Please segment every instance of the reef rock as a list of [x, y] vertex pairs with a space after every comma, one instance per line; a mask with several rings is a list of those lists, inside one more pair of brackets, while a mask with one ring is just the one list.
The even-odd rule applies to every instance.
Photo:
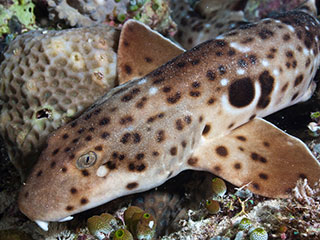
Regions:
[[34, 31], [18, 36], [9, 46], [4, 55], [4, 59], [0, 67], [0, 99], [2, 107], [0, 118], [0, 133], [5, 140], [9, 155], [11, 160], [22, 175], [28, 168], [32, 166], [48, 134], [73, 118], [90, 105], [99, 97], [115, 85], [116, 73], [116, 45], [118, 41], [118, 31], [108, 26], [96, 26], [89, 28], [82, 28], [59, 31]]

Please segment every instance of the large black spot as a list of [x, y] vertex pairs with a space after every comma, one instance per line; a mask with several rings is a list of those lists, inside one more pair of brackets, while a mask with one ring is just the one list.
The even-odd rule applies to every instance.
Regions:
[[254, 98], [255, 92], [255, 90], [252, 82], [251, 79], [246, 77], [241, 79], [237, 80], [230, 85], [229, 90], [229, 100], [230, 104], [236, 107], [244, 107], [251, 103]]
[[270, 102], [270, 95], [273, 89], [274, 82], [274, 78], [270, 75], [268, 71], [264, 71], [259, 77], [259, 81], [261, 86], [261, 95], [258, 102], [257, 106], [260, 108], [264, 108], [267, 107]]

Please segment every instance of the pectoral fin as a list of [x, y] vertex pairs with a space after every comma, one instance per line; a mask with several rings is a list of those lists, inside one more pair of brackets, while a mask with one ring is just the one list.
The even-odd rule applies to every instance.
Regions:
[[241, 186], [250, 183], [248, 188], [253, 192], [257, 194], [269, 197], [288, 197], [288, 194], [295, 185], [299, 178], [307, 178], [309, 183], [313, 184], [320, 179], [320, 166], [318, 162], [304, 143], [300, 140], [287, 134], [270, 123], [262, 119], [255, 119], [232, 131], [229, 135], [216, 139], [205, 141], [194, 153], [191, 161], [195, 168], [207, 170], [238, 186]]
[[184, 52], [184, 50], [158, 33], [154, 31], [147, 26], [135, 20], [129, 20], [123, 26], [120, 37], [118, 51], [118, 63], [117, 67], [119, 80], [119, 85], [133, 79], [139, 78], [144, 76], [168, 61], [173, 58]]

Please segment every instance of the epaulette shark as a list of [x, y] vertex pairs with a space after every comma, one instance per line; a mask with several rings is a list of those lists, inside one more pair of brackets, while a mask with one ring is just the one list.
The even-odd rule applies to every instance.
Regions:
[[158, 186], [184, 170], [189, 169], [208, 171], [223, 178], [236, 186], [246, 185], [254, 193], [269, 197], [280, 198], [287, 197], [299, 178], [307, 178], [311, 185], [320, 179], [320, 164], [301, 140], [287, 134], [262, 118], [283, 108], [309, 99], [315, 88], [314, 77], [319, 65], [320, 22], [311, 14], [312, 6], [305, 5], [304, 7], [253, 23], [249, 23], [201, 44], [185, 52], [175, 45], [136, 21], [131, 20], [126, 23], [120, 37], [118, 67], [120, 79], [124, 83], [108, 92], [78, 118], [55, 131], [48, 139], [47, 144], [34, 168], [20, 192], [19, 201], [20, 210], [44, 229], [48, 229], [48, 222], [70, 220], [72, 215], [102, 204], [122, 196], [147, 190]]

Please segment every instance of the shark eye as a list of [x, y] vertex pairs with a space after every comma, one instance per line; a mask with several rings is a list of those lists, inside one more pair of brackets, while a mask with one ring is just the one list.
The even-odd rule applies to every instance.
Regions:
[[95, 152], [91, 151], [87, 153], [80, 156], [77, 161], [76, 164], [77, 168], [81, 170], [87, 168], [88, 168], [94, 165], [97, 159], [97, 156]]

